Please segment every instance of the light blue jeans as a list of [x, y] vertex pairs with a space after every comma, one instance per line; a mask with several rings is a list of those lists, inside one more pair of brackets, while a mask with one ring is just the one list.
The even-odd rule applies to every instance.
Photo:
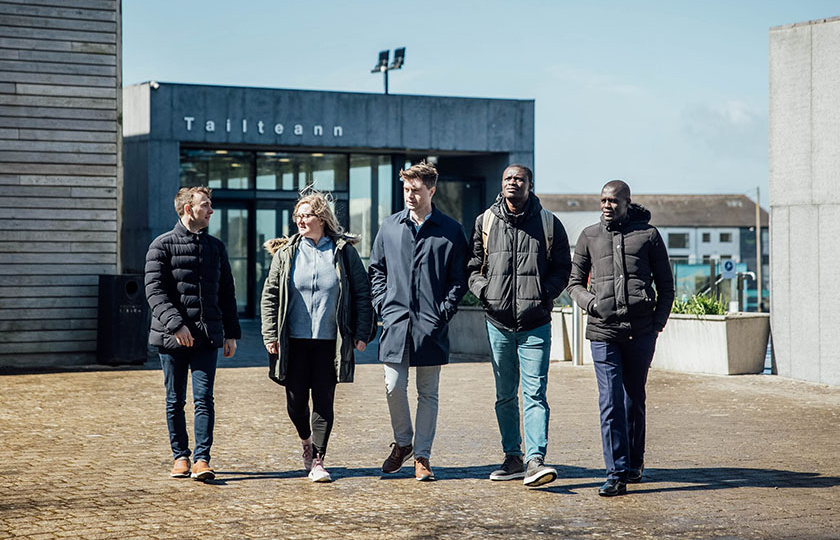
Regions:
[[384, 370], [387, 401], [396, 444], [402, 447], [414, 444], [414, 458], [421, 457], [429, 459], [435, 435], [438, 410], [438, 391], [441, 366], [415, 366], [416, 385], [418, 394], [415, 427], [412, 426], [407, 390], [409, 370], [409, 356], [405, 355], [400, 363], [384, 363]]
[[521, 379], [526, 457], [526, 462], [534, 457], [546, 457], [550, 409], [546, 398], [551, 338], [550, 323], [529, 331], [514, 332], [502, 330], [487, 321], [487, 328], [491, 351], [496, 391], [495, 410], [505, 455], [522, 455], [521, 444], [519, 404], [519, 388]]

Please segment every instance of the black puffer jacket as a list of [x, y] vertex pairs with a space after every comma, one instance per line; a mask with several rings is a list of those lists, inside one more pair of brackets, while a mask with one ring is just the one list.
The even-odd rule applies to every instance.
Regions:
[[241, 339], [241, 331], [238, 319], [233, 278], [224, 243], [203, 231], [193, 234], [179, 220], [172, 230], [159, 236], [152, 242], [146, 255], [145, 272], [145, 285], [146, 295], [152, 314], [150, 344], [172, 350], [183, 348], [175, 340], [174, 333], [183, 325], [187, 326], [196, 342], [194, 346], [205, 345], [221, 347], [225, 339]]
[[660, 332], [667, 322], [674, 298], [674, 282], [666, 248], [657, 229], [649, 224], [651, 213], [641, 205], [631, 203], [626, 218], [620, 223], [607, 225], [604, 220], [583, 230], [576, 245], [569, 288], [570, 295], [589, 315], [585, 337], [592, 341], [621, 342], [653, 331]]
[[468, 265], [470, 290], [482, 301], [488, 320], [497, 327], [509, 331], [528, 331], [550, 322], [554, 299], [563, 291], [568, 282], [571, 266], [569, 245], [567, 235], [561, 222], [555, 217], [553, 221], [554, 232], [551, 256], [547, 257], [546, 239], [541, 216], [542, 207], [537, 196], [531, 193], [526, 211], [516, 217], [506, 209], [504, 198], [500, 194], [490, 209], [496, 217], [488, 235], [487, 261], [484, 265], [483, 222], [483, 213], [476, 218], [472, 236], [472, 252]]

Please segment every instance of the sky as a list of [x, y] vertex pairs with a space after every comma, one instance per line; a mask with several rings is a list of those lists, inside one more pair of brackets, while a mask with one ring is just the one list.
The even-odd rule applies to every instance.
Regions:
[[535, 99], [535, 180], [537, 193], [598, 193], [605, 181], [619, 177], [629, 183], [634, 193], [744, 193], [754, 198], [758, 186], [763, 207], [768, 203], [768, 66], [769, 28], [840, 15], [840, 2], [823, 0], [728, 0], [572, 1], [500, 0], [440, 1], [238, 0], [123, 0], [123, 84], [128, 85], [146, 81], [382, 93], [382, 75], [370, 73], [380, 50], [406, 47], [405, 66], [389, 75], [389, 92], [394, 94]]

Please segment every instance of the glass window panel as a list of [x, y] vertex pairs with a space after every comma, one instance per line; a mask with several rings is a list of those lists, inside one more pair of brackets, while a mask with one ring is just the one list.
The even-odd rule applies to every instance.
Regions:
[[465, 187], [464, 183], [457, 181], [452, 181], [438, 180], [435, 194], [433, 198], [433, 203], [445, 214], [451, 217], [460, 223], [464, 222], [463, 209], [463, 203]]
[[351, 233], [361, 236], [361, 242], [355, 246], [363, 259], [369, 258], [371, 243], [371, 208], [372, 182], [374, 174], [374, 161], [377, 156], [363, 155], [351, 155], [350, 162], [350, 174], [349, 229]]
[[257, 163], [256, 182], [257, 189], [266, 190], [275, 190], [298, 191], [310, 185], [321, 191], [346, 191], [348, 187], [349, 174], [346, 154], [296, 153], [261, 152], [257, 154]]
[[379, 156], [378, 171], [378, 221], [377, 225], [381, 225], [384, 219], [394, 212], [392, 201], [394, 184], [393, 179], [393, 170], [390, 156]]
[[235, 293], [239, 312], [243, 312], [247, 310], [248, 276], [247, 245], [248, 237], [247, 233], [248, 209], [219, 208], [215, 211], [207, 231], [225, 243], [235, 284]]
[[220, 150], [204, 150], [182, 149], [180, 163], [180, 183], [182, 187], [204, 185], [211, 188], [232, 189], [252, 189], [251, 181], [253, 154], [249, 152]]
[[668, 233], [668, 247], [678, 249], [688, 248], [689, 239], [689, 235], [686, 233]]

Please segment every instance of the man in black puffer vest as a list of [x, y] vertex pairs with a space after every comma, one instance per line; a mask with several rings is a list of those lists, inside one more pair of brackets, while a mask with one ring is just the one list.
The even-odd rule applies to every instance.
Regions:
[[[232, 357], [236, 350], [236, 340], [241, 338], [232, 273], [224, 244], [206, 232], [213, 213], [210, 188], [200, 187], [181, 188], [175, 198], [175, 207], [180, 219], [172, 230], [159, 236], [152, 242], [146, 255], [145, 274], [146, 297], [152, 312], [150, 344], [158, 347], [166, 391], [166, 414], [174, 463], [170, 475], [174, 477], [191, 477], [204, 481], [212, 480], [216, 475], [209, 465], [214, 423], [213, 389], [218, 351], [223, 346], [225, 357]], [[190, 451], [184, 411], [189, 370], [192, 374], [194, 404], [195, 462], [190, 469]]]
[[575, 247], [572, 272], [568, 289], [571, 296], [588, 314], [586, 338], [590, 340], [598, 387], [603, 451], [607, 472], [607, 482], [598, 490], [601, 496], [621, 495], [626, 492], [626, 483], [641, 482], [644, 463], [645, 435], [645, 385], [658, 334], [666, 324], [674, 298], [674, 282], [666, 248], [658, 230], [649, 224], [651, 213], [640, 205], [631, 203], [629, 186], [624, 181], [614, 180], [603, 186], [600, 205], [602, 214], [601, 222], [583, 230]]

